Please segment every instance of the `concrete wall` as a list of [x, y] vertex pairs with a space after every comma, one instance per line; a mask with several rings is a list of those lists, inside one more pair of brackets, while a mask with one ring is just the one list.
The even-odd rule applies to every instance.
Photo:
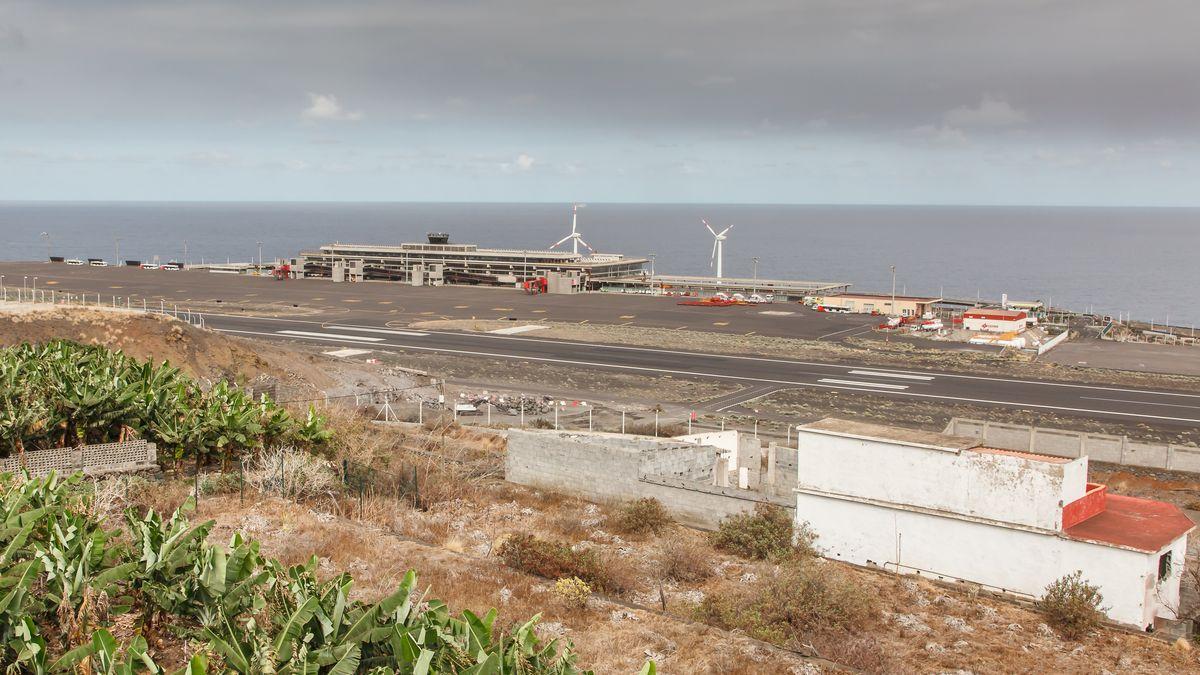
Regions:
[[1107, 435], [958, 418], [953, 418], [946, 429], [946, 433], [977, 438], [983, 443], [995, 447], [1040, 453], [1055, 456], [1072, 458], [1085, 456], [1094, 461], [1151, 468], [1200, 473], [1200, 448], [1193, 446], [1140, 442], [1121, 436]]
[[[69, 474], [80, 471], [88, 475], [101, 475], [109, 473], [126, 473], [158, 469], [155, 445], [144, 440], [136, 440], [120, 443], [97, 444], [74, 448], [58, 448], [25, 452], [25, 468], [33, 476], [45, 475], [52, 471]], [[22, 469], [18, 455], [0, 459], [0, 472], [18, 472]]]
[[799, 488], [964, 515], [1048, 530], [1060, 530], [1062, 504], [1083, 494], [1082, 477], [1087, 472], [1072, 471], [1071, 476], [1082, 484], [1069, 490], [1064, 487], [1065, 465], [1004, 455], [913, 446], [895, 442], [830, 435], [800, 428], [797, 459], [804, 467], [796, 482]]
[[[1110, 619], [1144, 629], [1156, 615], [1173, 619], [1178, 602], [1182, 565], [1177, 565], [1167, 582], [1157, 583], [1157, 555], [1076, 541], [1053, 534], [999, 527], [964, 519], [900, 509], [802, 492], [797, 495], [797, 521], [806, 521], [817, 535], [816, 547], [827, 557], [862, 565], [873, 565], [899, 571], [953, 580], [965, 580], [998, 590], [1039, 598], [1049, 583], [1078, 569], [1086, 579], [1100, 587]], [[1175, 542], [1180, 562], [1186, 537]]]
[[682, 523], [710, 529], [730, 515], [752, 510], [760, 503], [774, 503], [794, 512], [795, 502], [792, 495], [769, 494], [712, 485], [713, 467], [720, 452], [718, 448], [676, 441], [598, 433], [530, 430], [509, 430], [505, 477], [510, 482], [573, 494], [594, 501], [622, 501], [645, 497], [658, 498]]

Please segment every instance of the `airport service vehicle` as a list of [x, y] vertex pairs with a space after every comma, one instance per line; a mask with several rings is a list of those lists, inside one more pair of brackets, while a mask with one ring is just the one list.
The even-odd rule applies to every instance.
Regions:
[[85, 264], [84, 260], [76, 259], [69, 259], [64, 262], [68, 265], [77, 266], [81, 266]]
[[159, 269], [163, 270], [172, 271], [178, 271], [182, 269], [182, 264], [175, 262], [171, 262], [160, 265]]
[[275, 280], [280, 281], [287, 280], [290, 275], [291, 269], [290, 265], [279, 265], [272, 270], [272, 275]]
[[930, 319], [928, 320], [924, 320], [919, 326], [919, 330], [940, 330], [945, 327], [940, 319]]
[[97, 267], [107, 267], [108, 263], [101, 259], [93, 259], [89, 261], [90, 266]]
[[159, 265], [152, 263], [141, 263], [139, 268], [146, 270], [155, 270], [159, 269]]
[[850, 309], [843, 307], [822, 305], [818, 304], [813, 306], [814, 311], [832, 313], [850, 313]]

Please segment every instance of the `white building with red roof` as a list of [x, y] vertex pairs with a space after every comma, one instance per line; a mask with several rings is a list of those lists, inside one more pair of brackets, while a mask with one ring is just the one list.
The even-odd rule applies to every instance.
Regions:
[[1036, 598], [1053, 581], [1076, 570], [1101, 589], [1105, 614], [1115, 622], [1150, 629], [1158, 619], [1177, 619], [1187, 536], [1195, 526], [1179, 508], [1167, 503], [1109, 494], [1105, 486], [1087, 483], [1088, 458], [1068, 459], [981, 446], [973, 439], [827, 418], [800, 428], [798, 436], [797, 522], [806, 522], [817, 535], [816, 545], [825, 557], [902, 572], [978, 584], [987, 589]]
[[1013, 310], [983, 308], [967, 309], [962, 316], [962, 322], [964, 330], [997, 333], [1021, 332], [1026, 329], [1029, 318], [1026, 312]]

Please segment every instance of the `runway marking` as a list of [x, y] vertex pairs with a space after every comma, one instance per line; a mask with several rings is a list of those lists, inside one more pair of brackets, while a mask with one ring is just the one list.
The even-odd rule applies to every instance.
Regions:
[[711, 325], [718, 326], [728, 326], [730, 322], [713, 322], [713, 324]]
[[49, 286], [52, 285], [56, 285], [60, 282], [53, 280], [49, 280], [51, 281], [45, 281], [44, 284]]
[[310, 299], [313, 301], [322, 301], [326, 299], [323, 297], [315, 297]]
[[348, 303], [360, 303], [361, 301], [360, 299], [346, 298], [348, 299], [343, 299], [343, 302]]
[[531, 325], [525, 325], [509, 327], [490, 331], [487, 332], [494, 334], [507, 335], [517, 334], [550, 328], [549, 326], [538, 324], [533, 324]]
[[793, 315], [796, 313], [791, 311], [769, 310], [757, 312], [761, 315], [774, 316], [788, 316]]
[[453, 307], [456, 309], [466, 309], [470, 307], [469, 305], [457, 305]]
[[756, 334], [756, 331], [750, 331], [750, 332], [743, 334], [746, 336], [751, 336]]
[[928, 381], [935, 379], [933, 376], [913, 375], [901, 373], [894, 373], [863, 370], [850, 370], [848, 374], [867, 376], [886, 377], [903, 379], [920, 380]]
[[419, 315], [424, 316], [431, 316], [435, 314], [435, 312], [431, 311], [427, 311], [423, 312], [420, 312]]
[[[898, 390], [883, 392], [877, 389], [864, 388], [860, 382], [851, 387], [829, 383], [806, 382], [713, 373], [605, 363], [568, 359], [442, 348], [429, 346], [383, 344], [375, 347], [391, 347], [402, 351], [407, 350], [449, 353], [524, 361], [533, 361], [644, 372], [774, 384], [796, 387], [809, 387], [853, 391], [882, 393], [926, 399], [997, 405], [1009, 407], [1032, 408], [1182, 422], [1200, 423], [1200, 419], [1186, 418], [1074, 407], [944, 395]], [[276, 337], [278, 333], [217, 328], [218, 332]], [[540, 341], [534, 338], [524, 338], [509, 336], [490, 336], [496, 339], [514, 339]], [[321, 336], [337, 342], [337, 337]]]
[[393, 301], [380, 301], [376, 304], [383, 305], [388, 305], [393, 304]]
[[580, 326], [581, 325], [589, 323], [590, 320], [586, 319], [579, 322]]
[[868, 330], [872, 327], [869, 324], [864, 326], [857, 326], [837, 331], [822, 335], [817, 338], [818, 340], [822, 339], [843, 333], [851, 331], [860, 330]]
[[298, 331], [285, 330], [281, 331], [277, 331], [277, 334], [314, 339], [330, 339], [336, 341], [365, 342], [375, 343], [381, 342], [386, 338], [380, 338], [361, 336], [344, 336]]
[[534, 313], [546, 313], [546, 310], [542, 309], [537, 309], [535, 310], [531, 310], [533, 314]]
[[908, 385], [902, 385], [883, 383], [864, 382], [858, 381], [829, 378], [822, 378], [817, 382], [836, 384], [841, 384], [858, 386], [873, 387], [892, 390], [903, 390], [908, 389]]
[[325, 327], [330, 330], [365, 332], [373, 333], [417, 337], [424, 337], [429, 334], [422, 332], [399, 330], [389, 329], [367, 328], [339, 325], [330, 325]]
[[123, 287], [124, 286], [115, 285], [113, 286], [109, 286], [109, 289], [122, 289]]
[[627, 320], [630, 319], [635, 319], [637, 315], [622, 315], [618, 318]]
[[493, 306], [492, 311], [511, 311], [514, 309], [511, 307], [494, 307]]
[[247, 293], [246, 292], [245, 297], [254, 297], [260, 295], [257, 293]]
[[[576, 346], [584, 346], [612, 350], [670, 354], [676, 355], [712, 357], [733, 360], [828, 368], [838, 368], [837, 364], [745, 355], [712, 353], [633, 346], [514, 336], [498, 336], [479, 333], [467, 334], [455, 331], [428, 331], [435, 335], [469, 336], [499, 340], [510, 340]], [[1043, 386], [1129, 393], [1136, 394], [1200, 399], [1200, 394], [1193, 394], [1165, 391], [1142, 390], [1064, 382], [1042, 381], [940, 372], [934, 372], [937, 377]], [[322, 324], [318, 321], [273, 317], [252, 317], [255, 321], [278, 321], [292, 323]], [[890, 369], [885, 372], [927, 375], [927, 372], [897, 369]], [[209, 313], [205, 315], [241, 319], [246, 319], [250, 317], [218, 313]], [[689, 326], [683, 325], [672, 330], [683, 330]]]
[[1196, 409], [1200, 409], [1200, 406], [1161, 403], [1142, 401], [1095, 397], [1079, 397], [1083, 400], [1093, 400], [1128, 403], [1131, 404], [1163, 406]]

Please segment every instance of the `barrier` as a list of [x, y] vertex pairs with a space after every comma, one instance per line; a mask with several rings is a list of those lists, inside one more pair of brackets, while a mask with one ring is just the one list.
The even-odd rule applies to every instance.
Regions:
[[[110, 473], [126, 473], [158, 469], [156, 447], [153, 443], [138, 439], [133, 441], [31, 451], [25, 453], [25, 467], [32, 476], [41, 476], [53, 471], [65, 474], [81, 471], [88, 475], [102, 475]], [[0, 460], [0, 471], [14, 473], [21, 470], [20, 458], [14, 455]]]

